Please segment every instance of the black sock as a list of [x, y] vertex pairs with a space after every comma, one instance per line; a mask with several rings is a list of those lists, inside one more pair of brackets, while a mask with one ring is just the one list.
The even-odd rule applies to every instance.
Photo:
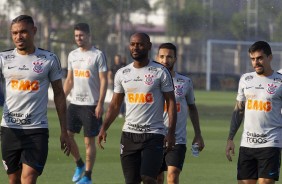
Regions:
[[84, 163], [82, 159], [81, 158], [77, 161], [76, 162], [77, 167], [83, 167], [84, 165]]
[[92, 171], [85, 171], [85, 176], [89, 178], [91, 181], [91, 177]]

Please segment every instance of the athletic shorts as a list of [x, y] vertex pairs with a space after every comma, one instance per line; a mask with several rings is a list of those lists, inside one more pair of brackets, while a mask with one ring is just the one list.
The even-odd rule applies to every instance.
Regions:
[[147, 133], [139, 134], [131, 133], [127, 132], [123, 132], [121, 138], [121, 153], [120, 155], [122, 167], [126, 183], [141, 183], [141, 176], [148, 176], [154, 178], [158, 176], [160, 168], [162, 163], [163, 153], [163, 147], [164, 135]]
[[84, 137], [93, 137], [98, 135], [102, 122], [102, 118], [98, 119], [96, 118], [95, 114], [95, 110], [96, 106], [84, 106], [80, 105], [70, 104], [68, 108], [67, 119], [68, 117], [67, 129], [72, 132], [76, 133], [80, 133], [82, 126], [83, 126], [84, 133]]
[[167, 152], [165, 151], [163, 159], [162, 168], [161, 166], [160, 172], [167, 171], [167, 167], [169, 166], [173, 166], [178, 168], [178, 169], [182, 170], [185, 158], [186, 151], [187, 149], [185, 144], [176, 144], [172, 150]]
[[264, 178], [273, 179], [277, 181], [279, 180], [279, 176], [281, 161], [281, 148], [274, 147], [260, 148], [252, 148], [240, 147], [238, 162], [237, 167], [238, 172], [237, 175], [237, 179], [240, 180], [252, 179], [256, 180], [259, 178]]
[[22, 163], [26, 164], [34, 169], [41, 175], [45, 165], [47, 159], [48, 151], [48, 142], [49, 134], [47, 128], [31, 129], [14, 129], [5, 127], [1, 127], [1, 144], [2, 158], [3, 164], [7, 174], [11, 174], [17, 171], [22, 168]]

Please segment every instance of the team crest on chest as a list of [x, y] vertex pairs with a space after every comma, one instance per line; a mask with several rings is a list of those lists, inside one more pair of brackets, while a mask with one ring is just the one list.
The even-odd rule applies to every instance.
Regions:
[[42, 73], [43, 71], [43, 65], [42, 67], [43, 63], [42, 61], [37, 61], [33, 62], [34, 67], [33, 65], [33, 71], [37, 73]]
[[268, 84], [267, 91], [269, 94], [274, 94], [278, 86], [272, 83], [273, 84]]
[[152, 85], [154, 82], [153, 78], [154, 76], [150, 74], [146, 75], [145, 76], [145, 82], [144, 80], [145, 84], [150, 85]]
[[183, 95], [183, 86], [181, 85], [176, 85], [175, 88], [175, 93], [179, 96]]

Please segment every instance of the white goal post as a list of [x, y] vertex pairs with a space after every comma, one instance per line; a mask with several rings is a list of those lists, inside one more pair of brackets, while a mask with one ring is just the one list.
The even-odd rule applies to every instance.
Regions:
[[[253, 71], [250, 62], [248, 54], [248, 48], [256, 41], [250, 42], [252, 41], [245, 41], [223, 40], [216, 40], [210, 39], [212, 40], [207, 40], [206, 61], [206, 90], [209, 91], [211, 90], [212, 78], [212, 73], [224, 73], [241, 75], [247, 72]], [[271, 47], [273, 56], [272, 67], [276, 71], [282, 68], [282, 43], [274, 42], [269, 42]]]

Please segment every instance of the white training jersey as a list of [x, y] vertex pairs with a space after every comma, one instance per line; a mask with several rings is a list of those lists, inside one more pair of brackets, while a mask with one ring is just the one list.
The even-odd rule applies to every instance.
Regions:
[[68, 58], [68, 70], [73, 72], [73, 82], [74, 82], [71, 95], [71, 101], [70, 103], [78, 105], [97, 105], [100, 95], [100, 85], [99, 72], [107, 72], [107, 66], [106, 59], [103, 53], [98, 49], [94, 47], [87, 51], [81, 51], [80, 47], [70, 52]]
[[264, 77], [257, 75], [255, 72], [243, 74], [240, 79], [237, 98], [238, 101], [245, 101], [244, 130], [242, 136], [241, 142], [241, 146], [246, 147], [252, 148], [271, 147], [278, 147], [282, 148], [282, 117], [281, 113], [282, 103], [282, 75], [278, 73], [274, 73], [270, 76]]
[[123, 132], [140, 133], [154, 133], [161, 134], [165, 135], [165, 128], [163, 115], [164, 109], [164, 99], [163, 92], [168, 92], [173, 91], [173, 82], [170, 74], [168, 70], [162, 65], [154, 61], [150, 61], [147, 66], [140, 68], [135, 68], [132, 63], [118, 70], [115, 76], [114, 85], [114, 93], [124, 93], [125, 95], [126, 113], [125, 122], [123, 126]]
[[34, 53], [27, 55], [21, 55], [17, 53], [17, 49], [6, 51], [0, 53], [0, 64], [1, 80], [5, 98], [1, 126], [12, 128], [23, 129], [44, 128], [48, 128], [47, 114], [48, 92], [48, 88], [51, 81], [61, 79], [62, 75], [62, 69], [59, 60], [55, 54], [48, 51], [37, 48]]
[[[187, 130], [186, 132], [187, 118], [189, 117], [188, 110], [188, 104], [195, 104], [195, 99], [194, 95], [193, 86], [191, 79], [183, 75], [179, 74], [176, 71], [174, 78], [173, 76], [174, 90], [176, 100], [177, 110], [177, 120], [175, 134], [176, 144], [186, 144], [187, 142]], [[165, 107], [164, 117], [165, 121], [165, 125], [168, 126], [169, 121], [168, 120], [168, 114]]]

